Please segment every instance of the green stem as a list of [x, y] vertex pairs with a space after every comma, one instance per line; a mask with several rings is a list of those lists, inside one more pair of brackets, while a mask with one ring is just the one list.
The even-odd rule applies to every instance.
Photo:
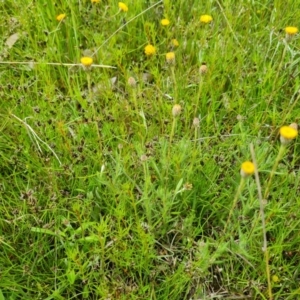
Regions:
[[99, 147], [100, 151], [102, 151], [102, 146], [101, 141], [100, 132], [96, 116], [96, 112], [94, 104], [92, 91], [91, 84], [91, 77], [90, 70], [86, 71], [87, 76], [88, 88], [89, 97], [92, 109], [93, 117], [93, 122], [95, 125], [96, 130], [98, 139]]
[[244, 188], [245, 182], [245, 178], [243, 177], [241, 177], [240, 183], [234, 198], [232, 206], [230, 211], [229, 214], [225, 227], [223, 232], [225, 233], [227, 229], [229, 223], [235, 207], [238, 200]]
[[279, 151], [272, 169], [270, 175], [270, 176], [267, 183], [266, 189], [264, 195], [264, 200], [266, 200], [268, 198], [272, 181], [273, 178], [279, 163], [282, 158], [285, 151], [285, 146], [281, 144]]
[[176, 126], [176, 117], [173, 118], [171, 133], [170, 136], [170, 145], [172, 142]]

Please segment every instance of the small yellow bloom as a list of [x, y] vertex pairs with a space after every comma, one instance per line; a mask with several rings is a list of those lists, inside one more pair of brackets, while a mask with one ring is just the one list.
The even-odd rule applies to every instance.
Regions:
[[179, 41], [178, 43], [177, 39], [172, 39], [171, 42], [172, 46], [177, 47], [179, 46]]
[[253, 163], [249, 161], [244, 161], [246, 162], [242, 163], [240, 173], [243, 178], [244, 176], [244, 178], [254, 174], [255, 170], [255, 167]]
[[200, 22], [203, 23], [207, 24], [211, 22], [212, 22], [213, 19], [212, 18], [210, 15], [201, 15], [200, 18]]
[[119, 1], [118, 6], [121, 11], [127, 12], [128, 11], [128, 7], [125, 3], [121, 2], [120, 3]]
[[167, 19], [162, 19], [161, 21], [161, 25], [166, 26], [168, 26], [170, 23], [171, 22]]
[[91, 0], [91, 3], [100, 3], [100, 0]]
[[292, 126], [282, 126], [280, 129], [280, 140], [283, 145], [285, 145], [289, 143], [294, 139], [296, 138], [298, 134], [298, 130]]
[[90, 69], [93, 63], [93, 58], [86, 56], [81, 58], [81, 63], [84, 69], [86, 70]]
[[177, 104], [175, 104], [172, 109], [172, 114], [175, 118], [176, 117], [180, 114], [182, 109], [181, 105]]
[[156, 52], [156, 50], [154, 46], [150, 44], [149, 44], [145, 47], [144, 51], [147, 56], [151, 56], [155, 54]]
[[278, 276], [277, 275], [273, 275], [272, 277], [272, 281], [275, 283], [279, 282], [280, 280]]
[[56, 18], [56, 20], [60, 22], [60, 20], [61, 22], [64, 18], [65, 20], [66, 14], [59, 14]]
[[168, 52], [166, 55], [166, 59], [167, 63], [171, 63], [169, 64], [175, 63], [175, 53], [173, 52]]
[[290, 27], [286, 27], [285, 30], [286, 34], [290, 35], [294, 35], [298, 33], [298, 28], [296, 27], [288, 26]]

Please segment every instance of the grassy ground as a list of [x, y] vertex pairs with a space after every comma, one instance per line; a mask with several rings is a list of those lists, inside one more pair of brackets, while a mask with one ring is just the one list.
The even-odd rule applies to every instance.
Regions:
[[[295, 35], [289, 42], [285, 40], [285, 26], [299, 26], [300, 13], [298, 1], [202, 1], [198, 0], [128, 1], [128, 12], [119, 11], [118, 1], [104, 0], [94, 4], [87, 0], [75, 1], [17, 1], [7, 0], [0, 3], [1, 44], [0, 85], [0, 177], [0, 299], [239, 299], [300, 299], [299, 181], [300, 147], [297, 139], [284, 148], [279, 142], [279, 127], [299, 121], [300, 112], [299, 105], [299, 38]], [[260, 185], [253, 178], [241, 179], [240, 170], [242, 162], [253, 159], [250, 148], [253, 143]], [[115, 68], [94, 67], [87, 72], [79, 65], [82, 56], [93, 56], [94, 65], [105, 64]], [[144, 49], [147, 44], [155, 46], [156, 54], [145, 56]], [[207, 24], [199, 22], [202, 14], [210, 14], [214, 21]], [[166, 52], [175, 52], [175, 63], [166, 63]], [[165, 17], [171, 22], [167, 27], [160, 24]], [[56, 15], [67, 14], [62, 21], [56, 21]], [[279, 151], [283, 152], [282, 159], [276, 161]], [[173, 45], [172, 39], [177, 39], [179, 46]], [[52, 65], [48, 63], [61, 63], [74, 65]], [[262, 198], [258, 193], [261, 186]]]

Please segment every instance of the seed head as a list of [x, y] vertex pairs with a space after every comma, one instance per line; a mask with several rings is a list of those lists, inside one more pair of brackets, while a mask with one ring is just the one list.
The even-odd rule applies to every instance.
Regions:
[[202, 64], [199, 69], [200, 76], [201, 75], [205, 75], [207, 73], [208, 69], [207, 65], [203, 64]]
[[133, 77], [129, 77], [128, 80], [128, 85], [133, 88], [135, 88], [137, 83], [136, 82], [135, 78]]
[[175, 118], [176, 117], [180, 114], [182, 109], [181, 105], [177, 104], [175, 104], [172, 109], [172, 114]]
[[200, 122], [199, 118], [195, 117], [193, 120], [193, 126], [197, 128], [200, 126]]

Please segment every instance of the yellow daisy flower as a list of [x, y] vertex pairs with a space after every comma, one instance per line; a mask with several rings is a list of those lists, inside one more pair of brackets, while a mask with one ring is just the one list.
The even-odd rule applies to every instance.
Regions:
[[161, 25], [166, 26], [168, 26], [170, 23], [171, 22], [167, 19], [162, 19], [161, 21]]
[[200, 18], [200, 22], [203, 23], [207, 24], [212, 22], [213, 18], [209, 15], [201, 15]]
[[145, 47], [144, 51], [147, 56], [151, 56], [155, 54], [156, 53], [156, 49], [153, 45], [149, 44]]
[[93, 59], [92, 57], [84, 56], [86, 57], [82, 57], [81, 60], [80, 59], [82, 65], [85, 70], [86, 70], [90, 69], [93, 63]]
[[91, 3], [100, 3], [100, 0], [91, 0]]
[[298, 29], [297, 27], [289, 26], [290, 27], [286, 27], [285, 30], [286, 34], [290, 35], [294, 35], [298, 33]]
[[172, 46], [177, 47], [179, 46], [179, 43], [177, 39], [172, 39], [171, 42]]
[[128, 7], [125, 3], [121, 2], [120, 3], [119, 1], [118, 6], [121, 11], [127, 12], [128, 11]]
[[[282, 126], [280, 129], [280, 140], [283, 145], [285, 145], [289, 143], [298, 136], [298, 130], [294, 127], [296, 126]], [[291, 125], [293, 125], [292, 123]]]
[[56, 20], [60, 22], [60, 20], [61, 22], [64, 18], [65, 20], [66, 14], [59, 14], [56, 18]]
[[167, 53], [166, 54], [166, 59], [167, 63], [171, 63], [169, 64], [175, 63], [175, 53], [173, 52], [169, 52]]
[[241, 176], [245, 178], [254, 174], [255, 170], [255, 167], [253, 163], [249, 161], [246, 161], [242, 163], [240, 172]]

